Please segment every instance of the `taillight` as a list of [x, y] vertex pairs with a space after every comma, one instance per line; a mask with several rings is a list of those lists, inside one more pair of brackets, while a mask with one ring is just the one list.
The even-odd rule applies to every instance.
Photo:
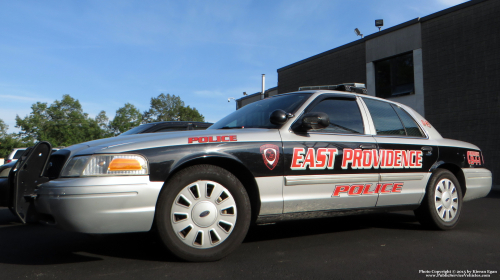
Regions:
[[13, 161], [11, 159], [7, 159], [5, 163], [7, 163], [5, 164], [9, 163]]

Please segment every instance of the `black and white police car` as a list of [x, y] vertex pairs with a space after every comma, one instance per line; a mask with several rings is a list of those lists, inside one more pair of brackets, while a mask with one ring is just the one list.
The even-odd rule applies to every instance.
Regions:
[[485, 168], [480, 148], [472, 144], [443, 138], [421, 115], [405, 105], [357, 93], [336, 91], [300, 91], [275, 96], [247, 105], [217, 122], [207, 130], [131, 135], [93, 141], [72, 146], [50, 154], [51, 146], [45, 142], [38, 143], [10, 174], [11, 198], [9, 205], [22, 221], [38, 220], [77, 232], [100, 234], [150, 231], [154, 224], [165, 246], [176, 256], [188, 261], [213, 261], [228, 255], [242, 242], [251, 223], [265, 223], [294, 219], [332, 216], [345, 214], [412, 209], [423, 225], [436, 229], [453, 229], [459, 220], [464, 201], [485, 197], [491, 189], [491, 172]]

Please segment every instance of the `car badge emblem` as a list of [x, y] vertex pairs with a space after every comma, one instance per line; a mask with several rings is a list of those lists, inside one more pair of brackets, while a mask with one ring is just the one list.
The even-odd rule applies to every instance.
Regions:
[[200, 218], [203, 218], [209, 215], [210, 213], [210, 211], [206, 210], [205, 212], [204, 210], [201, 214], [200, 212]]
[[269, 144], [265, 144], [260, 147], [260, 151], [262, 155], [264, 162], [265, 165], [271, 170], [273, 170], [276, 166], [279, 160], [279, 148], [277, 145]]

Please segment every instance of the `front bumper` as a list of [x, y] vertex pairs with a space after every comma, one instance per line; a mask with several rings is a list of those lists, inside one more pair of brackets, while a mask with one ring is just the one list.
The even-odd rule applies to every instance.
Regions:
[[36, 209], [39, 213], [52, 216], [58, 226], [64, 229], [78, 232], [99, 234], [108, 233], [117, 233], [149, 231], [153, 223], [156, 203], [164, 182], [149, 182], [149, 176], [112, 176], [104, 177], [63, 178], [50, 181], [40, 186], [36, 191], [37, 197], [34, 202]]

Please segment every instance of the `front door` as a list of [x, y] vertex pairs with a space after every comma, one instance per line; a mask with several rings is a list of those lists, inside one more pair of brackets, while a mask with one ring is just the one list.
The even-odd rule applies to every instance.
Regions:
[[284, 213], [294, 212], [371, 207], [376, 205], [378, 195], [376, 194], [375, 189], [379, 180], [379, 174], [371, 168], [373, 156], [377, 151], [376, 140], [365, 130], [367, 124], [355, 96], [335, 94], [325, 94], [318, 97], [309, 105], [305, 112], [323, 112], [329, 115], [330, 124], [327, 128], [300, 133], [292, 129], [297, 126], [296, 122], [290, 131], [281, 131], [284, 149], [285, 179], [283, 188], [284, 206]]

